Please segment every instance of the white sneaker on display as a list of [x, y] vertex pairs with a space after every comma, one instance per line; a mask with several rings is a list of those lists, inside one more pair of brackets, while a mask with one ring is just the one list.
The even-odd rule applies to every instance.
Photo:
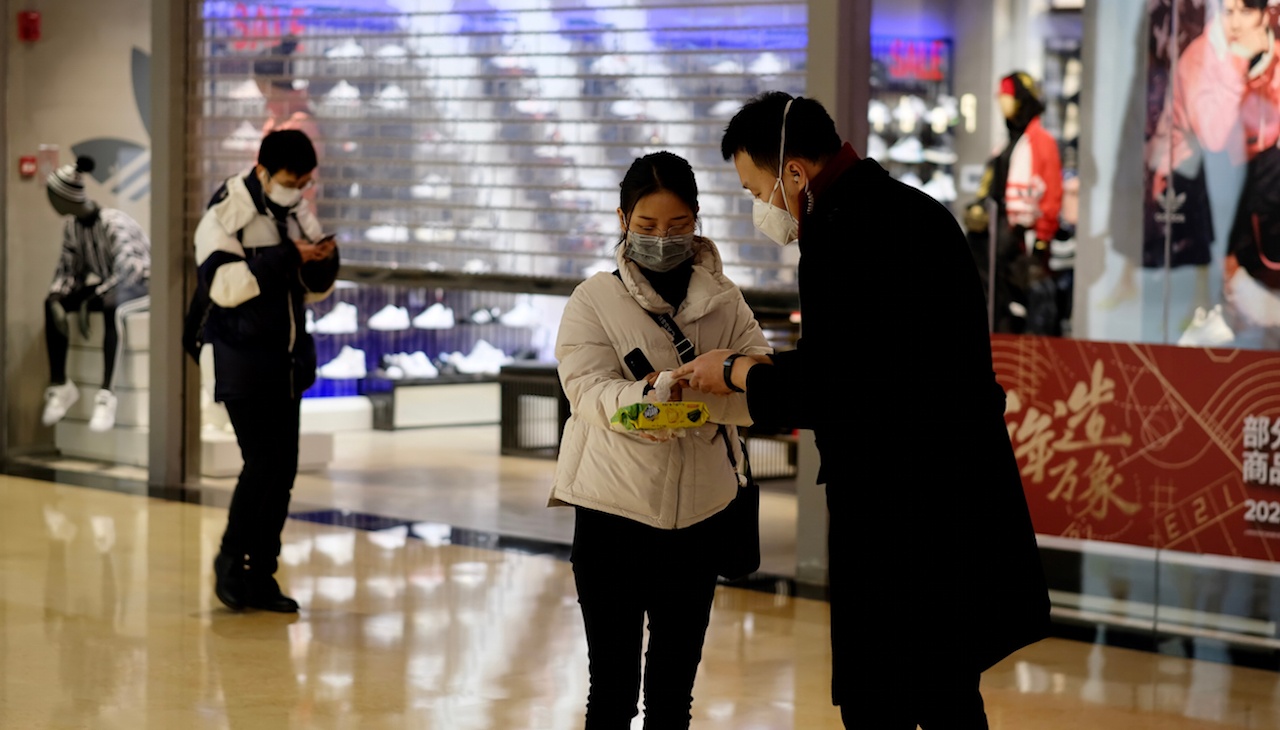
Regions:
[[936, 145], [923, 150], [922, 156], [925, 161], [939, 165], [950, 165], [955, 164], [958, 160], [958, 155], [952, 150], [944, 145]]
[[537, 312], [529, 302], [522, 300], [512, 309], [500, 315], [499, 320], [503, 325], [511, 327], [526, 328], [534, 327], [537, 323]]
[[406, 226], [398, 225], [381, 225], [368, 228], [365, 232], [365, 236], [368, 241], [372, 243], [381, 243], [385, 244], [396, 243], [404, 243], [409, 241], [410, 237], [410, 231]]
[[908, 172], [897, 179], [901, 182], [917, 189], [923, 189], [923, 182], [920, 177], [913, 172]]
[[554, 102], [540, 99], [524, 99], [519, 101], [515, 102], [514, 107], [517, 112], [530, 116], [540, 117], [553, 114], [556, 110], [556, 105]]
[[1064, 68], [1064, 74], [1062, 90], [1063, 97], [1069, 99], [1077, 95], [1080, 91], [1080, 86], [1083, 73], [1083, 68], [1081, 60], [1073, 58], [1067, 61]]
[[921, 189], [932, 197], [940, 202], [951, 202], [956, 199], [957, 193], [952, 176], [941, 171], [935, 171], [931, 178]]
[[410, 328], [410, 319], [406, 308], [388, 304], [381, 310], [370, 317], [367, 324], [371, 329], [379, 331], [403, 331]]
[[117, 408], [117, 398], [111, 391], [102, 389], [95, 395], [93, 412], [88, 426], [91, 431], [99, 433], [109, 431], [114, 427]]
[[887, 157], [888, 147], [884, 139], [879, 135], [873, 133], [869, 136], [868, 141], [866, 155], [868, 158], [876, 160], [885, 160]]
[[476, 344], [468, 355], [459, 357], [455, 356], [451, 361], [460, 373], [469, 374], [486, 374], [497, 375], [503, 365], [513, 362], [513, 358], [508, 357], [503, 352], [481, 338]]
[[334, 359], [318, 368], [319, 376], [326, 379], [340, 380], [345, 379], [358, 379], [365, 378], [367, 374], [365, 360], [365, 351], [348, 346], [344, 346], [340, 352]]
[[919, 139], [914, 136], [908, 136], [901, 139], [888, 149], [888, 158], [897, 162], [911, 164], [924, 162], [923, 147]]
[[224, 150], [233, 151], [256, 151], [261, 144], [262, 134], [260, 130], [247, 121], [243, 121], [230, 135], [222, 141], [221, 145]]
[[410, 188], [410, 192], [413, 197], [420, 199], [448, 200], [452, 195], [452, 187], [449, 180], [438, 174], [432, 173], [425, 177], [422, 182]]
[[711, 73], [721, 75], [735, 75], [744, 73], [744, 68], [742, 64], [736, 61], [730, 59], [726, 59], [715, 64], [710, 68]]
[[329, 313], [319, 319], [315, 324], [315, 331], [322, 334], [351, 334], [358, 331], [358, 310], [354, 305], [344, 302], [338, 302]]
[[[447, 228], [425, 227], [421, 227], [414, 230], [414, 240], [421, 243], [447, 243], [455, 241], [457, 237], [455, 229]], [[436, 264], [437, 269], [430, 270], [438, 270], [439, 264]]]
[[1192, 323], [1179, 339], [1177, 344], [1181, 346], [1198, 347], [1223, 347], [1232, 343], [1236, 336], [1223, 317], [1221, 305], [1216, 305], [1211, 309], [1207, 311], [1202, 307], [1197, 307], [1194, 313]]
[[409, 95], [404, 89], [395, 84], [391, 84], [382, 88], [376, 93], [373, 101], [373, 105], [382, 109], [392, 111], [401, 111], [408, 108]]
[[418, 351], [411, 354], [402, 354], [401, 365], [404, 369], [407, 376], [412, 378], [423, 379], [436, 378], [439, 374], [438, 370], [424, 351]]
[[610, 111], [614, 116], [622, 118], [633, 118], [640, 117], [644, 112], [644, 107], [642, 103], [631, 99], [622, 99], [612, 103], [610, 107]]
[[890, 109], [884, 102], [877, 100], [873, 100], [868, 103], [868, 120], [871, 124], [875, 132], [883, 132], [892, 121], [892, 115]]
[[928, 107], [921, 98], [914, 96], [904, 96], [899, 99], [899, 103], [893, 112], [893, 117], [898, 121], [899, 131], [904, 134], [910, 134], [914, 132], [919, 122], [928, 116]]
[[365, 57], [365, 51], [363, 47], [352, 38], [339, 45], [329, 49], [324, 54], [327, 59], [356, 59]]
[[405, 62], [408, 56], [408, 52], [404, 47], [397, 45], [385, 45], [378, 49], [374, 55], [378, 60], [386, 63], [401, 64]]
[[464, 263], [462, 270], [464, 273], [473, 274], [479, 274], [488, 272], [491, 268], [487, 263], [480, 259], [470, 259]]
[[936, 134], [942, 134], [946, 132], [950, 125], [950, 116], [945, 108], [939, 107], [935, 107], [930, 110], [928, 115], [931, 129]]
[[449, 329], [455, 327], [455, 319], [453, 309], [445, 307], [442, 303], [435, 303], [414, 318], [412, 323], [415, 328], [422, 329]]
[[79, 400], [79, 390], [69, 378], [65, 383], [58, 385], [52, 385], [47, 388], [44, 395], [45, 403], [42, 416], [42, 423], [46, 426], [53, 426], [64, 418], [69, 408]]
[[748, 67], [749, 72], [754, 75], [764, 77], [769, 77], [776, 76], [782, 73], [786, 70], [783, 61], [775, 53], [767, 52], [762, 54], [754, 61]]
[[355, 105], [360, 100], [360, 94], [358, 89], [345, 80], [340, 80], [330, 91], [325, 94], [324, 99], [327, 102], [342, 105]]
[[307, 309], [305, 313], [305, 332], [309, 334], [315, 333], [316, 329], [316, 323], [313, 310]]

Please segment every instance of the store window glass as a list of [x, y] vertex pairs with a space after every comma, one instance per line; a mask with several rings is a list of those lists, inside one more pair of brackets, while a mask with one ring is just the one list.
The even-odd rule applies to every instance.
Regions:
[[[1113, 641], [1195, 658], [1251, 664], [1267, 661], [1275, 646], [1280, 596], [1275, 560], [1280, 410], [1272, 406], [1280, 388], [1273, 355], [1276, 252], [1271, 250], [1276, 185], [1269, 164], [1278, 142], [1277, 13], [1269, 0], [1173, 0], [1169, 2], [1016, 2], [922, 1], [875, 4], [870, 156], [882, 155], [891, 173], [949, 203], [968, 235], [989, 296], [996, 374], [1008, 396], [1006, 418], [1047, 571], [1058, 634], [1082, 639]], [[1024, 692], [1045, 687], [1045, 668], [1026, 666]], [[952, 174], [957, 194], [942, 196], [928, 181]], [[939, 139], [955, 154], [950, 169], [936, 151]], [[1042, 146], [1059, 170], [1036, 161]], [[1105, 682], [1106, 667], [1090, 667], [1091, 677]], [[1019, 115], [1031, 99], [1035, 123]], [[934, 72], [933, 89], [920, 77]], [[1055, 144], [1036, 145], [1034, 134]]]
[[[588, 276], [616, 268], [618, 186], [634, 158], [663, 149], [689, 159], [698, 179], [701, 233], [717, 243], [728, 278], [775, 309], [770, 332], [792, 347], [796, 251], [781, 249], [759, 235], [751, 224], [751, 200], [719, 148], [723, 128], [747, 99], [765, 90], [804, 93], [807, 62], [807, 3], [712, 0], [678, 6], [656, 0], [279, 0], [275, 2], [197, 2], [192, 175], [202, 197], [188, 213], [192, 227], [222, 181], [247, 172], [267, 131], [300, 128], [317, 143], [318, 169], [304, 195], [314, 206], [324, 231], [336, 234], [343, 264], [337, 288], [326, 300], [309, 305], [303, 325], [316, 341], [319, 378], [303, 397], [299, 498], [314, 503], [333, 498], [308, 491], [340, 472], [378, 473], [381, 486], [415, 485], [425, 464], [463, 469], [499, 463], [498, 455], [554, 457], [565, 416], [552, 352], [561, 311], [572, 288]], [[208, 484], [229, 486], [240, 465], [226, 412], [212, 401], [212, 368], [204, 367], [203, 470]], [[493, 469], [489, 485], [544, 494], [554, 461]], [[565, 540], [563, 514], [548, 510], [545, 520], [520, 518], [516, 532]], [[469, 510], [437, 503], [429, 518], [462, 526], [492, 528]], [[764, 474], [775, 444], [756, 444]]]
[[320, 177], [311, 195], [327, 228], [338, 234], [347, 263], [577, 279], [610, 262], [618, 182], [629, 161], [649, 151], [667, 149], [692, 161], [700, 181], [703, 232], [720, 243], [730, 275], [743, 287], [794, 288], [793, 262], [752, 232], [749, 202], [719, 152], [719, 134], [744, 100], [768, 88], [800, 93], [804, 87], [807, 12], [804, 3], [706, 2], [679, 8], [657, 2], [578, 3], [531, 0], [500, 2], [300, 1], [275, 3], [201, 2], [198, 175], [210, 192], [224, 179], [249, 165], [265, 130], [295, 125], [315, 137], [321, 150]]

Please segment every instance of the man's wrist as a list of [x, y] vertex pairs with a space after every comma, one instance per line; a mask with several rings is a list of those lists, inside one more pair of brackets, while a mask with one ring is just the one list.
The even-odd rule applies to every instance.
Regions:
[[734, 381], [734, 375], [738, 360], [747, 356], [741, 353], [734, 353], [727, 357], [724, 363], [723, 377], [725, 386], [734, 392], [740, 393], [745, 392], [745, 388], [738, 386]]

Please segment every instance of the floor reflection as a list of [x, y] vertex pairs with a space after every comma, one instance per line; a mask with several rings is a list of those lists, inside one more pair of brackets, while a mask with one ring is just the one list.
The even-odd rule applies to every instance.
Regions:
[[[569, 565], [552, 557], [451, 544], [449, 528], [431, 522], [363, 531], [305, 521], [290, 522], [282, 555], [283, 582], [304, 607], [298, 617], [266, 613], [234, 614], [217, 607], [208, 572], [226, 515], [220, 509], [0, 477], [0, 728], [192, 728], [207, 729], [354, 728], [581, 728], [587, 676], [585, 644]], [[993, 728], [1272, 728], [1280, 726], [1280, 674], [1080, 642], [1050, 640], [1024, 651], [990, 671], [983, 682]], [[839, 728], [828, 698], [827, 604], [785, 595], [721, 588], [717, 597], [695, 693], [695, 728]]]

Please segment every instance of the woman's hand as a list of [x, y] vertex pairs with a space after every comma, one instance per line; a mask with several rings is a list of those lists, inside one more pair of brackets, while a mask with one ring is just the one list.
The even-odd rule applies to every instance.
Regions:
[[[672, 402], [683, 400], [683, 382], [678, 380], [673, 379], [670, 386], [670, 395], [668, 400]], [[644, 378], [651, 388], [657, 388], [657, 380], [661, 373], [654, 371]], [[651, 391], [650, 396], [654, 393]]]

